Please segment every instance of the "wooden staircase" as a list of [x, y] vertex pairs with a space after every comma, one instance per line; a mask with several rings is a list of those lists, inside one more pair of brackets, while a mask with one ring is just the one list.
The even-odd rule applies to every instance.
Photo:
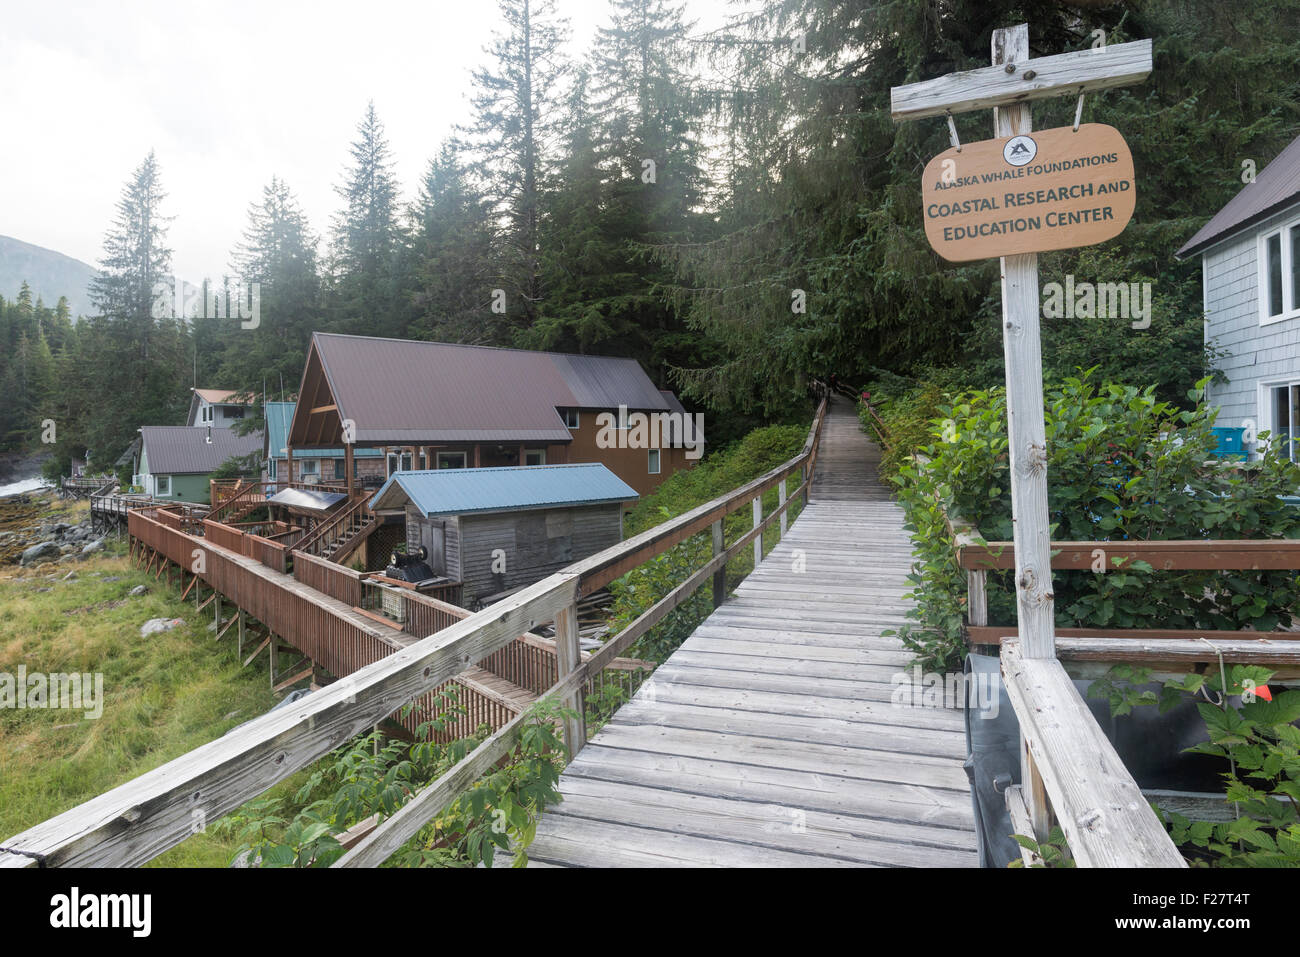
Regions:
[[296, 550], [340, 564], [378, 526], [378, 519], [369, 508], [365, 498], [359, 498], [346, 506], [337, 514], [317, 527], [300, 545], [296, 546]]

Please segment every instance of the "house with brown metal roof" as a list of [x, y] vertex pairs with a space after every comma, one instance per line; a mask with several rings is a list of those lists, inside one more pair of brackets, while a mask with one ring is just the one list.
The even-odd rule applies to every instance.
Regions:
[[[678, 469], [691, 465], [703, 451], [703, 430], [670, 394], [659, 391], [634, 359], [561, 354], [444, 343], [315, 333], [312, 342], [286, 444], [290, 470], [294, 454], [309, 455], [309, 449], [342, 447], [350, 460], [358, 448], [384, 449], [387, 476], [402, 470], [560, 464], [599, 461], [640, 494], [647, 494]], [[349, 460], [344, 469], [352, 482], [355, 465]]]
[[1228, 381], [1212, 384], [1207, 399], [1220, 407], [1218, 427], [1237, 430], [1247, 450], [1259, 452], [1255, 437], [1266, 430], [1293, 460], [1300, 456], [1300, 352], [1300, 137], [1296, 138], [1176, 253], [1180, 260], [1198, 254], [1202, 263], [1205, 341], [1228, 352], [1218, 364]]

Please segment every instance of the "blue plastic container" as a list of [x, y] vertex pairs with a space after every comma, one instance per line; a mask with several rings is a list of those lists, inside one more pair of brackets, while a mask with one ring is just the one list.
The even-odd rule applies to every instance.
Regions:
[[1244, 439], [1245, 427], [1213, 427], [1212, 431], [1218, 446], [1211, 454], [1220, 457], [1245, 458]]

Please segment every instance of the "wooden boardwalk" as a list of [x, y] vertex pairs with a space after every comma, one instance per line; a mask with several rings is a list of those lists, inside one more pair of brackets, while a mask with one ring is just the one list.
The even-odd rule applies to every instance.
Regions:
[[765, 560], [589, 742], [560, 778], [564, 801], [545, 812], [528, 852], [531, 866], [977, 866], [961, 711], [891, 705], [892, 680], [911, 660], [899, 642], [880, 633], [903, 623], [911, 550], [902, 513], [875, 476], [878, 451], [861, 432], [850, 404], [840, 398], [829, 409], [810, 504]]

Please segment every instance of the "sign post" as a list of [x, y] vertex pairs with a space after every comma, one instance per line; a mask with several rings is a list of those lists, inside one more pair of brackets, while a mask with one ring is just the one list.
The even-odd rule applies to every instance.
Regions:
[[[1015, 555], [1015, 575], [1021, 656], [1028, 658], [1054, 658], [1054, 605], [1051, 576], [1046, 444], [1043, 400], [1037, 250], [1064, 246], [1028, 244], [1029, 251], [1001, 255], [1002, 314]], [[1025, 137], [1032, 132], [1030, 100], [1141, 82], [1151, 71], [1151, 45], [1149, 40], [1031, 60], [1027, 23], [993, 32], [991, 66], [892, 89], [891, 115], [897, 121], [993, 107], [995, 138]], [[1022, 788], [1037, 839], [1045, 840], [1051, 823], [1045, 790], [1022, 738], [1021, 754]], [[1081, 235], [1075, 245], [1088, 245], [1102, 240]], [[1004, 155], [1007, 164], [1015, 166], [1023, 155]], [[961, 179], [961, 159], [957, 160], [956, 178]], [[1119, 229], [1133, 211], [1130, 204]], [[1008, 154], [1020, 144], [1007, 143]], [[1131, 188], [1126, 202], [1134, 200]]]

